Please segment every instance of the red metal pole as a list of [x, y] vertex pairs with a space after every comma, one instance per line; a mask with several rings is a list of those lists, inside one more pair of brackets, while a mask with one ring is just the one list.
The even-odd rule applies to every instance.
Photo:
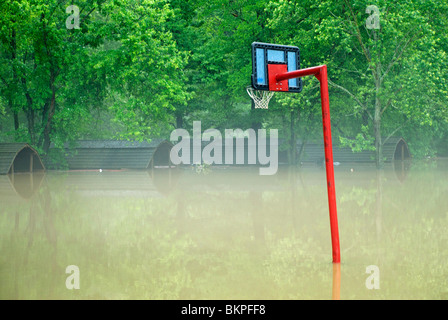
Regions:
[[327, 188], [329, 205], [331, 233], [333, 253], [333, 263], [340, 263], [340, 251], [338, 225], [337, 211], [335, 190], [333, 156], [332, 146], [331, 127], [329, 101], [327, 73], [327, 68], [324, 64], [319, 73], [314, 76], [320, 81], [321, 93], [322, 116], [323, 124], [323, 129], [325, 152], [325, 157], [327, 181]]
[[320, 73], [322, 68], [324, 67], [326, 68], [325, 64], [324, 66], [320, 66], [303, 69], [293, 71], [280, 74], [276, 75], [276, 80], [278, 81], [287, 80], [295, 78], [302, 77], [310, 75], [316, 75]]
[[334, 177], [333, 154], [332, 148], [331, 127], [329, 101], [328, 87], [327, 70], [326, 65], [315, 67], [288, 72], [276, 75], [276, 81], [282, 81], [314, 74], [319, 81], [320, 85], [322, 112], [323, 129], [325, 153], [325, 158], [327, 182], [327, 189], [329, 206], [330, 222], [332, 245], [332, 249], [333, 263], [340, 263], [340, 250], [337, 212]]

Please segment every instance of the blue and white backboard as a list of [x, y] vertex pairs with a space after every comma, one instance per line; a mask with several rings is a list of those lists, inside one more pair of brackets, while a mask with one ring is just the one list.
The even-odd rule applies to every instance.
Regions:
[[[255, 42], [252, 45], [252, 87], [256, 90], [269, 90], [269, 85], [268, 64], [287, 65], [287, 71], [294, 71], [300, 69], [300, 61], [299, 48], [294, 46], [289, 46]], [[302, 92], [302, 80], [299, 78], [288, 80], [288, 92]]]

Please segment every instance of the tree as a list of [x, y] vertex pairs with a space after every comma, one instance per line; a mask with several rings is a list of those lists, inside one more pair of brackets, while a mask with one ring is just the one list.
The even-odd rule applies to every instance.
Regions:
[[[383, 164], [382, 148], [388, 139], [409, 123], [417, 118], [422, 122], [430, 122], [433, 117], [430, 111], [437, 104], [447, 99], [440, 97], [435, 104], [428, 99], [422, 100], [426, 92], [442, 93], [446, 91], [447, 85], [438, 78], [440, 74], [440, 59], [447, 53], [442, 51], [435, 55], [431, 55], [426, 44], [437, 42], [437, 32], [443, 29], [433, 23], [433, 14], [447, 5], [440, 5], [436, 2], [420, 1], [416, 0], [389, 4], [384, 1], [378, 1], [379, 16], [374, 17], [378, 20], [378, 26], [371, 29], [366, 23], [366, 9], [373, 3], [360, 1], [353, 4], [347, 0], [340, 5], [333, 5], [328, 1], [328, 18], [323, 21], [322, 34], [332, 38], [335, 42], [335, 53], [332, 62], [334, 71], [332, 85], [350, 96], [357, 104], [356, 112], [362, 114], [365, 122], [371, 124], [375, 144], [377, 168], [381, 168]], [[422, 55], [428, 59], [421, 59]]]
[[169, 127], [175, 107], [186, 105], [189, 98], [184, 83], [186, 79], [183, 71], [187, 61], [187, 53], [179, 50], [169, 26], [170, 19], [175, 19], [175, 14], [167, 1], [160, 0], [129, 4], [125, 1], [114, 2], [114, 6], [105, 7], [102, 13], [111, 19], [107, 27], [111, 29], [111, 39], [119, 41], [120, 46], [107, 62], [102, 62], [102, 67], [106, 68], [110, 76], [108, 82], [115, 93], [112, 108], [118, 120], [126, 126], [124, 137], [138, 139], [145, 139], [145, 137], [153, 137]]
[[[319, 26], [326, 14], [319, 4], [313, 1], [271, 1], [267, 8], [272, 14], [268, 25], [273, 35], [271, 42], [289, 45], [299, 46], [300, 52], [301, 68], [305, 68], [325, 64], [331, 51], [331, 44], [324, 41], [319, 37]], [[290, 163], [295, 164], [300, 160], [306, 151], [306, 143], [310, 140], [317, 140], [322, 139], [322, 119], [318, 79], [308, 77], [303, 80], [303, 89], [301, 94], [276, 93], [274, 102], [270, 108], [275, 114], [274, 123], [280, 120], [283, 127], [284, 137], [288, 142]], [[342, 130], [341, 126], [337, 125], [338, 108], [334, 108], [337, 103], [332, 95], [331, 100], [332, 122], [333, 127]], [[296, 144], [300, 137], [301, 147], [298, 151], [297, 159], [295, 158]]]
[[165, 0], [135, 2], [104, 0], [76, 2], [79, 9], [79, 28], [69, 28], [74, 11], [67, 13], [66, 8], [73, 3], [69, 1], [21, 1], [9, 0], [1, 4], [2, 17], [0, 65], [1, 93], [8, 106], [8, 111], [14, 115], [15, 129], [19, 130], [19, 114], [25, 114], [27, 121], [28, 140], [46, 153], [53, 139], [62, 142], [80, 137], [83, 129], [88, 130], [92, 117], [92, 110], [108, 107], [106, 112], [112, 112], [115, 118], [124, 128], [121, 136], [136, 139], [148, 139], [162, 130], [174, 103], [185, 103], [186, 99], [182, 85], [182, 70], [187, 56], [178, 50], [170, 32], [166, 27], [166, 20], [174, 14]]
[[269, 14], [265, 9], [267, 1], [231, 1], [213, 0], [211, 1], [171, 1], [172, 5], [180, 12], [183, 20], [174, 29], [174, 34], [179, 46], [190, 53], [190, 57], [186, 72], [188, 78], [187, 87], [192, 94], [192, 98], [186, 107], [177, 108], [177, 123], [187, 127], [192, 124], [190, 119], [200, 117], [204, 127], [214, 127], [220, 129], [232, 127], [248, 127], [261, 120], [256, 111], [250, 111], [250, 100], [244, 88], [250, 84], [251, 62], [251, 42], [256, 41], [267, 41], [270, 30], [266, 27]]
[[[407, 1], [398, 3], [357, 1], [346, 1], [342, 2], [326, 1], [318, 3], [311, 1], [271, 1], [269, 8], [273, 13], [269, 26], [274, 32], [276, 42], [297, 45], [301, 48], [302, 67], [327, 63], [330, 78], [332, 121], [337, 133], [348, 142], [356, 144], [356, 148], [370, 148], [369, 141], [374, 141], [377, 167], [381, 168], [383, 164], [382, 147], [392, 135], [403, 132], [408, 125], [428, 126], [435, 122], [446, 125], [446, 83], [442, 80], [447, 71], [446, 62], [446, 34], [447, 20], [442, 13], [446, 11], [447, 4], [434, 1]], [[295, 99], [289, 98], [282, 100], [284, 105], [297, 110], [303, 114], [309, 112], [307, 103], [308, 91]], [[373, 7], [366, 11], [371, 5], [375, 5], [379, 12], [379, 16], [374, 15]], [[378, 25], [371, 24], [377, 18]]]
[[[65, 142], [79, 139], [104, 138], [146, 139], [167, 133], [174, 128], [189, 128], [194, 120], [201, 119], [204, 127], [225, 128], [270, 127], [283, 128], [279, 135], [288, 141], [291, 163], [295, 163], [296, 139], [313, 139], [321, 135], [319, 85], [313, 78], [305, 78], [303, 94], [276, 94], [268, 112], [251, 109], [245, 87], [250, 84], [251, 64], [251, 43], [255, 41], [295, 45], [301, 49], [301, 64], [303, 68], [327, 63], [330, 80], [330, 97], [334, 138], [341, 137], [340, 141], [355, 145], [355, 149], [375, 148], [378, 168], [382, 166], [382, 146], [390, 136], [397, 134], [409, 135], [411, 147], [431, 144], [425, 152], [434, 154], [434, 149], [444, 145], [448, 134], [447, 87], [447, 17], [448, 3], [434, 0], [408, 0], [398, 3], [384, 1], [336, 1], [238, 0], [233, 1], [213, 0], [188, 1], [172, 0], [78, 0], [75, 5], [79, 8], [79, 28], [75, 28], [77, 12], [66, 9], [74, 2], [55, 0], [5, 0], [0, 3], [0, 111], [3, 132], [8, 131], [15, 140], [27, 140], [42, 151], [48, 151], [51, 141], [61, 147]], [[378, 8], [378, 15], [366, 10], [371, 4]]]

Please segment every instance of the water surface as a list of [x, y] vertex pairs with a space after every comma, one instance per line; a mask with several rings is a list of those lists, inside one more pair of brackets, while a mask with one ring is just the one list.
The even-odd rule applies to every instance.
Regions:
[[[338, 299], [448, 299], [448, 161], [413, 163], [410, 168], [399, 165], [380, 172], [369, 166], [344, 165], [335, 168], [335, 176], [342, 264], [335, 269], [332, 263], [329, 218], [324, 170], [314, 166], [293, 171], [282, 168], [276, 176], [259, 176], [257, 169], [211, 169], [199, 172], [195, 170], [49, 172], [45, 174], [0, 176], [0, 299]], [[80, 290], [69, 290], [66, 286], [66, 268], [74, 264], [80, 269]], [[366, 268], [373, 265], [379, 269], [379, 289], [368, 289]]]

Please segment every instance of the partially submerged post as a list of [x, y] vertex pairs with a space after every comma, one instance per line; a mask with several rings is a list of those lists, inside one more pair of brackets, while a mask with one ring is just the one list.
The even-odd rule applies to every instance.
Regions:
[[[320, 83], [324, 143], [328, 198], [329, 206], [333, 263], [340, 263], [340, 251], [337, 214], [335, 190], [331, 130], [327, 72], [327, 68], [325, 65], [304, 69], [300, 69], [299, 56], [299, 47], [260, 43], [256, 42], [252, 44], [252, 63], [253, 67], [252, 82], [253, 89], [258, 90], [289, 92], [302, 92], [302, 83], [300, 77], [314, 75]], [[255, 100], [255, 107], [266, 108], [269, 101], [265, 101], [271, 97], [267, 94], [265, 99]]]

